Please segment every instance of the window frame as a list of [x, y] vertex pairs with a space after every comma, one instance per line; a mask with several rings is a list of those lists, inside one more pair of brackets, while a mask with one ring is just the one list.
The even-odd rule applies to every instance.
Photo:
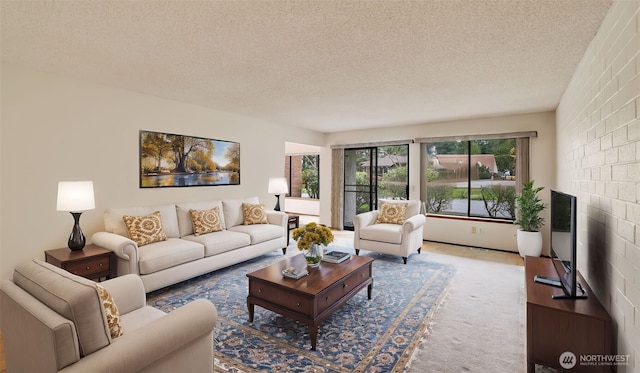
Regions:
[[[414, 139], [414, 142], [423, 144], [420, 148], [421, 160], [421, 184], [420, 196], [425, 199], [427, 195], [427, 184], [425, 177], [427, 170], [428, 154], [427, 143], [431, 143], [455, 141], [477, 141], [501, 139], [516, 139], [516, 160], [515, 169], [516, 175], [520, 175], [516, 179], [515, 190], [517, 194], [521, 192], [523, 184], [529, 181], [530, 145], [530, 139], [538, 136], [536, 131], [523, 132], [492, 134], [451, 136], [431, 137], [420, 138]], [[425, 214], [431, 217], [454, 219], [474, 220], [489, 221], [501, 223], [512, 223], [514, 219], [503, 219], [490, 217], [472, 216], [467, 206], [466, 216], [462, 215], [428, 213], [426, 210], [426, 202], [424, 202], [423, 207]], [[469, 175], [467, 178], [467, 188], [469, 188], [470, 180]], [[468, 201], [470, 198], [470, 193], [468, 193]], [[468, 160], [472, 154], [468, 154]]]
[[[320, 153], [309, 153], [307, 154], [289, 154], [285, 155], [285, 177], [287, 181], [288, 187], [290, 192], [286, 194], [289, 197], [295, 198], [299, 198], [311, 200], [320, 200], [320, 187], [319, 189], [320, 182]], [[300, 192], [301, 196], [292, 196], [291, 192], [294, 190], [292, 181], [294, 177], [294, 173], [292, 165], [293, 158], [300, 157], [301, 161], [300, 178], [302, 181], [302, 165], [304, 164], [303, 157], [308, 157], [312, 156], [316, 158], [316, 166], [318, 182], [317, 198], [307, 197], [302, 196], [302, 191], [303, 189], [301, 181]]]

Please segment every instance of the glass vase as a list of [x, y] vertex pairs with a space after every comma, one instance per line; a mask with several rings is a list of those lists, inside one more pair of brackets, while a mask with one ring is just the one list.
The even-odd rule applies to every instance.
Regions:
[[303, 253], [308, 267], [315, 268], [319, 266], [323, 256], [323, 250], [321, 245], [317, 244], [312, 244], [308, 250], [304, 250]]

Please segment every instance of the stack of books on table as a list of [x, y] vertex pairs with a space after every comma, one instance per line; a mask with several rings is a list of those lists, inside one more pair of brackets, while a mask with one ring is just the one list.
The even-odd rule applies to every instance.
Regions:
[[298, 269], [297, 269], [293, 267], [288, 267], [288, 268], [282, 271], [283, 276], [288, 278], [297, 279], [298, 279], [309, 274], [306, 268]]
[[340, 263], [351, 258], [351, 255], [348, 253], [337, 251], [332, 251], [323, 255], [322, 261], [323, 261], [331, 263]]

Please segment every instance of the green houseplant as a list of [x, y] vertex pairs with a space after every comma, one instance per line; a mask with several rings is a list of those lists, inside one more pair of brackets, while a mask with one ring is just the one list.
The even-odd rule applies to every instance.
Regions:
[[517, 244], [519, 252], [522, 257], [528, 256], [540, 256], [542, 249], [542, 236], [540, 229], [544, 224], [544, 219], [540, 214], [546, 207], [538, 194], [545, 187], [534, 187], [534, 181], [524, 183], [521, 194], [516, 197], [516, 219], [513, 224], [521, 226], [517, 233]]

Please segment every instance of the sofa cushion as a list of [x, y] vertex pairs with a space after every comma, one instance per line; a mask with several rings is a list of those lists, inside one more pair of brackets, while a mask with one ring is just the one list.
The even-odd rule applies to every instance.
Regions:
[[119, 337], [123, 334], [122, 329], [119, 312], [117, 306], [110, 293], [103, 287], [98, 284], [95, 284], [97, 290], [101, 300], [109, 328], [110, 332], [110, 335], [112, 339]]
[[107, 209], [104, 215], [105, 231], [117, 234], [125, 237], [129, 237], [126, 226], [122, 218], [124, 215], [137, 216], [142, 216], [151, 214], [156, 211], [160, 211], [163, 229], [168, 238], [176, 238], [180, 237], [176, 212], [176, 206], [173, 204], [146, 207], [119, 208]]
[[226, 227], [224, 218], [222, 202], [221, 201], [211, 200], [213, 201], [191, 202], [180, 203], [176, 204], [176, 212], [178, 221], [179, 237], [182, 237], [194, 234], [194, 230], [190, 210], [210, 210], [217, 206], [220, 210], [220, 221], [223, 230]]
[[224, 200], [222, 201], [223, 207], [223, 213], [226, 226], [226, 229], [239, 225], [242, 225], [244, 222], [242, 207], [242, 203], [256, 204], [260, 203], [258, 197], [251, 197], [243, 199], [236, 199]]
[[138, 252], [139, 256], [139, 269], [141, 275], [152, 273], [195, 260], [199, 259], [204, 257], [204, 249], [203, 245], [191, 241], [174, 238], [169, 238], [168, 240], [154, 243], [140, 247]]
[[381, 201], [380, 206], [379, 213], [376, 220], [376, 224], [382, 223], [397, 224], [403, 224], [406, 218], [407, 203], [390, 203]]
[[124, 215], [123, 220], [127, 228], [130, 239], [134, 241], [139, 246], [143, 246], [152, 243], [166, 240], [167, 238], [162, 226], [161, 214], [158, 210], [153, 213], [145, 216], [134, 216]]
[[408, 205], [405, 214], [406, 218], [409, 218], [420, 213], [421, 201], [419, 200], [401, 200], [383, 199], [379, 199], [379, 206], [384, 203], [400, 203]]
[[205, 256], [215, 255], [224, 252], [229, 251], [251, 245], [251, 237], [247, 234], [235, 232], [228, 230], [222, 230], [224, 231], [214, 232], [199, 236], [191, 235], [183, 237], [184, 240], [188, 240], [200, 243], [205, 246]]
[[374, 241], [383, 242], [394, 244], [400, 244], [402, 241], [402, 231], [403, 227], [402, 225], [381, 223], [382, 224], [376, 224], [360, 228], [359, 234], [361, 239]]
[[230, 231], [242, 233], [246, 234], [250, 237], [250, 241], [251, 245], [279, 238], [283, 236], [283, 231], [282, 227], [276, 225], [270, 224], [258, 224], [254, 225], [241, 225], [229, 228]]
[[209, 210], [197, 210], [191, 209], [190, 212], [194, 231], [194, 235], [198, 236], [203, 234], [215, 232], [223, 230], [220, 215], [221, 215], [219, 207], [215, 207]]
[[73, 322], [77, 333], [81, 356], [86, 356], [110, 344], [110, 334], [101, 300], [94, 282], [37, 259], [16, 267], [13, 276], [14, 283], [63, 317]]
[[242, 206], [244, 225], [261, 224], [267, 224], [268, 222], [267, 218], [266, 213], [262, 204], [255, 204], [243, 203]]

